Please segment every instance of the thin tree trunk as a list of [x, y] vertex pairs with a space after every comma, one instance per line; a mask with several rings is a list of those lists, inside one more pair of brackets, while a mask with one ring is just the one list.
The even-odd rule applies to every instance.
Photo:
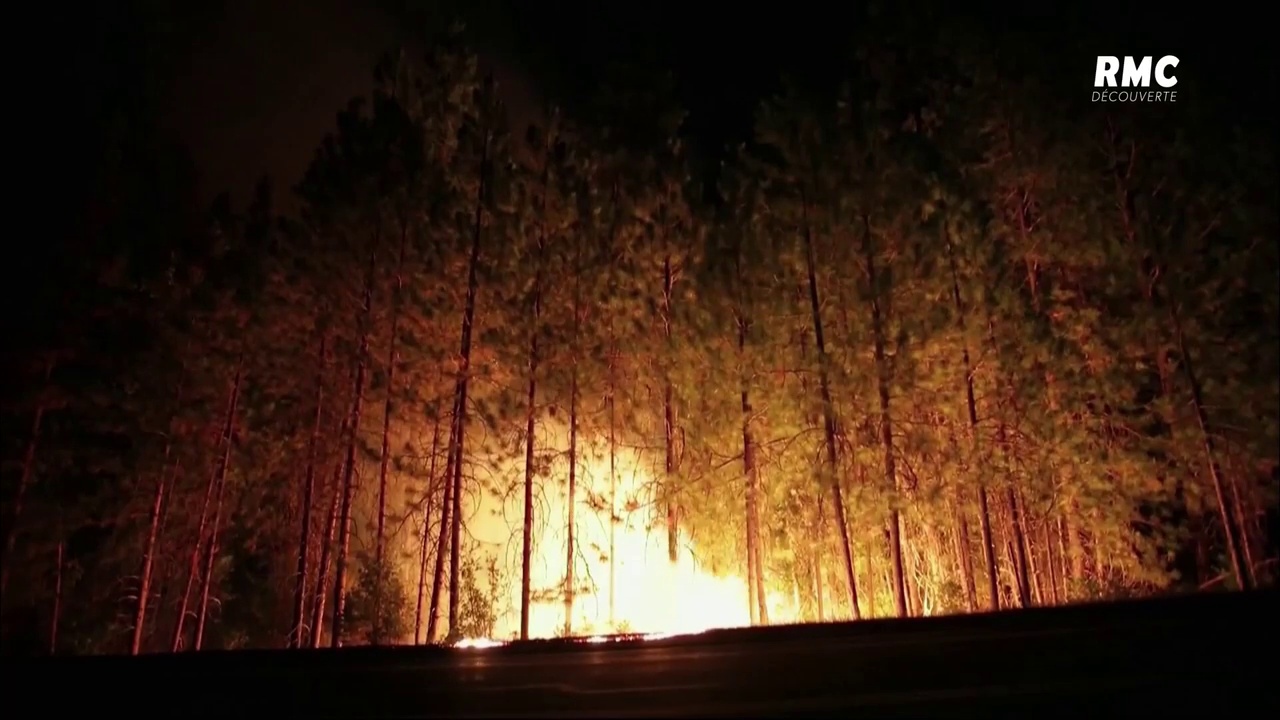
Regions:
[[531, 333], [529, 359], [529, 375], [526, 416], [525, 461], [523, 491], [522, 558], [520, 621], [520, 638], [527, 640], [529, 636], [534, 508], [534, 448], [537, 354], [537, 329], [540, 300], [535, 289], [534, 312], [534, 329]]
[[[753, 411], [750, 398], [751, 373], [748, 366], [747, 351], [747, 338], [751, 323], [744, 302], [740, 295], [737, 321], [740, 370], [743, 455], [743, 471], [746, 484], [746, 534], [748, 599], [752, 624], [769, 624], [767, 597], [763, 575], [761, 519], [760, 514], [760, 478], [754, 455], [754, 445], [751, 426]], [[738, 263], [738, 274], [739, 294], [744, 293], [740, 257]]]
[[818, 354], [820, 389], [824, 421], [824, 435], [832, 500], [832, 514], [840, 534], [842, 556], [853, 619], [860, 619], [857, 583], [853, 561], [851, 541], [847, 524], [842, 490], [839, 480], [839, 467], [835, 434], [835, 411], [830, 392], [828, 363], [822, 326], [821, 307], [816, 276], [816, 260], [808, 214], [808, 202], [802, 198], [804, 218], [803, 237], [806, 255], [808, 285], [816, 349]]
[[[608, 357], [606, 397], [608, 430], [609, 458], [609, 542], [608, 614], [610, 629], [616, 631], [616, 575], [617, 571], [616, 540], [618, 519], [616, 502], [617, 482], [617, 434], [616, 401], [618, 350], [614, 315], [610, 314], [608, 320]], [[610, 293], [616, 292], [616, 278], [617, 268], [613, 266], [614, 250], [622, 214], [619, 210], [620, 185], [615, 181], [612, 187], [611, 200], [614, 211], [606, 249], [610, 254], [611, 262], [609, 280]]]
[[231, 448], [234, 441], [235, 420], [242, 383], [243, 375], [243, 368], [237, 368], [232, 393], [232, 397], [224, 429], [222, 451], [217, 470], [217, 494], [208, 545], [202, 582], [200, 606], [196, 624], [193, 650], [198, 651], [202, 648], [204, 633], [207, 621], [209, 600], [216, 564], [220, 530], [230, 459]]
[[1050, 602], [1055, 605], [1060, 604], [1059, 568], [1056, 561], [1055, 552], [1056, 547], [1054, 525], [1057, 525], [1047, 520], [1043, 524], [1042, 529], [1050, 593]]
[[[318, 563], [316, 585], [312, 605], [312, 612], [310, 646], [315, 649], [321, 647], [324, 623], [325, 606], [332, 562], [333, 548], [336, 537], [340, 500], [342, 493], [341, 480], [343, 463], [337, 462], [331, 483], [332, 488], [324, 538], [321, 545], [321, 552]], [[346, 421], [341, 424], [345, 430]]]
[[49, 652], [50, 656], [57, 655], [59, 626], [62, 605], [63, 589], [64, 558], [65, 542], [59, 541], [56, 548], [55, 571], [55, 586], [51, 614], [49, 644]]
[[478, 289], [478, 267], [481, 255], [481, 245], [485, 199], [488, 195], [488, 183], [491, 170], [490, 149], [492, 133], [486, 132], [482, 154], [475, 209], [472, 245], [469, 263], [467, 292], [464, 312], [460, 353], [460, 369], [456, 388], [457, 406], [456, 422], [457, 428], [452, 500], [453, 504], [450, 533], [449, 635], [456, 639], [458, 635], [458, 616], [460, 605], [460, 571], [462, 468], [464, 454], [468, 388], [474, 319]]
[[307, 462], [300, 502], [301, 522], [297, 562], [295, 573], [292, 626], [290, 630], [289, 647], [299, 648], [305, 645], [306, 597], [306, 587], [311, 539], [312, 509], [315, 491], [315, 472], [323, 412], [324, 367], [326, 354], [326, 336], [321, 332], [317, 362], [315, 390], [315, 411], [313, 427], [308, 446]]
[[[1014, 488], [1010, 479], [1010, 485], [1006, 491], [1006, 505], [1009, 515], [1010, 543], [1014, 565], [1014, 576], [1019, 606], [1025, 608], [1031, 605], [1027, 553], [1020, 514]], [[1005, 433], [1002, 421], [998, 432], [998, 440], [1003, 448], [1005, 441]]]
[[525, 518], [521, 528], [520, 565], [520, 639], [526, 642], [529, 637], [529, 607], [532, 596], [532, 574], [534, 570], [534, 424], [538, 399], [538, 337], [541, 331], [541, 316], [543, 312], [543, 260], [547, 245], [547, 229], [544, 222], [547, 211], [547, 198], [550, 169], [549, 149], [543, 149], [543, 178], [538, 221], [538, 254], [536, 254], [531, 307], [532, 322], [529, 333], [529, 392], [525, 406]]
[[[978, 421], [974, 388], [973, 372], [966, 333], [967, 310], [959, 289], [958, 272], [954, 249], [949, 232], [944, 225], [943, 232], [946, 244], [952, 281], [953, 299], [957, 312], [957, 323], [962, 339], [962, 356], [970, 441], [976, 452], [978, 441], [977, 425]], [[999, 600], [994, 543], [992, 538], [989, 505], [985, 481], [980, 479], [978, 485], [979, 519], [985, 569], [988, 582], [988, 602], [991, 610], [999, 609]], [[961, 537], [961, 554], [964, 576], [966, 598], [970, 611], [977, 610], [976, 586], [968, 542], [968, 527], [962, 506], [957, 503], [958, 531]]]
[[616, 533], [618, 520], [616, 503], [617, 475], [616, 469], [617, 441], [616, 404], [615, 400], [617, 351], [613, 320], [611, 316], [609, 323], [609, 334], [610, 340], [606, 402], [608, 419], [609, 467], [609, 543], [608, 550], [609, 564], [608, 613], [610, 630], [617, 631], [616, 614]]
[[[673, 566], [678, 562], [679, 550], [678, 521], [678, 508], [675, 496], [675, 484], [676, 460], [674, 447], [675, 425], [673, 399], [673, 385], [668, 372], [664, 372], [664, 393], [663, 397], [665, 458], [664, 467], [664, 491], [667, 496], [666, 509], [666, 519], [668, 554], [669, 561]], [[662, 321], [669, 361], [673, 353], [672, 346], [673, 341], [671, 309], [672, 301], [673, 277], [670, 255], [664, 257], [663, 276]]]
[[1015, 493], [1015, 497], [1018, 520], [1018, 530], [1023, 539], [1027, 561], [1027, 575], [1031, 592], [1034, 603], [1038, 605], [1043, 604], [1044, 598], [1041, 576], [1042, 570], [1039, 566], [1038, 554], [1035, 545], [1035, 534], [1028, 516], [1025, 498], [1022, 491], [1019, 487]]
[[370, 252], [359, 324], [360, 330], [353, 398], [346, 442], [346, 453], [343, 472], [342, 495], [338, 525], [338, 537], [335, 570], [334, 605], [330, 643], [335, 648], [342, 646], [346, 607], [347, 568], [353, 520], [352, 516], [356, 487], [356, 476], [357, 448], [363, 405], [368, 359], [370, 326], [372, 322], [373, 286], [376, 268], [376, 251], [381, 234], [381, 223], [375, 231], [374, 242]]
[[567, 529], [565, 595], [565, 618], [564, 633], [566, 637], [572, 635], [572, 615], [574, 606], [575, 582], [577, 477], [578, 463], [578, 413], [579, 391], [578, 377], [579, 343], [582, 308], [581, 293], [581, 263], [580, 252], [575, 251], [573, 272], [574, 282], [572, 307], [573, 317], [571, 336], [571, 352], [569, 454], [569, 466], [567, 496]]
[[[160, 474], [157, 480], [151, 509], [148, 534], [143, 553], [138, 593], [135, 606], [133, 630], [130, 648], [130, 655], [137, 655], [140, 651], [144, 631], [151, 588], [156, 549], [170, 481], [169, 459], [172, 453], [174, 425], [171, 418], [169, 430], [166, 437]], [[178, 383], [175, 413], [181, 410], [185, 379], [185, 362], [182, 375]]]
[[394, 406], [394, 386], [397, 351], [398, 328], [403, 284], [403, 272], [408, 236], [408, 220], [402, 217], [400, 243], [395, 274], [396, 282], [392, 305], [391, 329], [387, 365], [387, 385], [384, 406], [380, 460], [377, 517], [374, 566], [377, 574], [374, 590], [371, 641], [374, 646], [382, 644], [382, 630], [384, 621], [382, 615], [382, 603], [387, 573], [384, 567], [386, 539], [385, 533], [388, 475], [390, 456], [390, 435], [392, 415]]
[[[0, 611], [3, 611], [3, 600], [7, 587], [11, 564], [10, 560], [16, 542], [17, 530], [23, 513], [25, 496], [34, 474], [35, 462], [43, 417], [46, 410], [47, 398], [41, 397], [35, 409], [31, 428], [24, 452], [22, 467], [19, 481], [12, 500], [9, 520], [4, 529], [3, 555], [0, 555]], [[48, 359], [45, 368], [44, 391], [48, 391], [55, 364], [54, 359]]]
[[[1183, 372], [1191, 388], [1193, 405], [1218, 508], [1233, 574], [1239, 589], [1248, 590], [1252, 585], [1252, 568], [1246, 556], [1248, 541], [1242, 535], [1244, 528], [1237, 521], [1229, 493], [1228, 481], [1223, 474], [1202, 395], [1202, 391], [1185, 338], [1176, 300], [1168, 303], [1168, 311], [1182, 363]], [[1129, 243], [1136, 246], [1138, 229], [1133, 216], [1133, 195], [1128, 180], [1136, 159], [1137, 145], [1130, 140], [1128, 158], [1122, 158], [1114, 151], [1118, 138], [1113, 128], [1110, 139], [1113, 147], [1114, 175], [1118, 207], [1123, 230]], [[1147, 283], [1152, 290], [1147, 295], [1153, 304], [1157, 304], [1154, 281]], [[1159, 256], [1160, 247], [1157, 240], [1154, 255]], [[1143, 268], [1143, 278], [1146, 282], [1147, 268]], [[1162, 269], [1157, 261], [1156, 270]]]
[[437, 489], [437, 457], [439, 449], [440, 423], [438, 406], [434, 412], [431, 460], [429, 471], [421, 539], [420, 566], [415, 615], [414, 645], [422, 644], [422, 620], [428, 563], [431, 519], [434, 511], [434, 500]]
[[1253, 585], [1252, 568], [1249, 564], [1246, 555], [1247, 539], [1242, 539], [1240, 527], [1236, 523], [1231, 503], [1227, 496], [1227, 481], [1223, 475], [1202, 394], [1202, 390], [1189, 352], [1176, 306], [1171, 306], [1170, 313], [1182, 362], [1181, 366], [1189, 384], [1203, 447], [1222, 523], [1233, 574], [1239, 589], [1248, 591]]
[[446, 553], [452, 525], [453, 497], [454, 484], [453, 480], [457, 449], [458, 409], [456, 393], [450, 420], [450, 433], [447, 445], [446, 467], [443, 477], [443, 494], [441, 510], [441, 523], [437, 535], [437, 543], [433, 573], [432, 589], [428, 620], [427, 643], [436, 642]]
[[[884, 467], [886, 488], [894, 497], [898, 492], [893, 444], [890, 398], [890, 371], [885, 351], [886, 340], [880, 300], [879, 279], [875, 265], [875, 250], [872, 243], [872, 234], [868, 216], [863, 214], [864, 248], [870, 290], [875, 359], [877, 368], [877, 385], [880, 408], [880, 429], [884, 452]], [[908, 609], [902, 553], [901, 518], [895, 497], [890, 513], [889, 524], [889, 542], [893, 569], [894, 599], [898, 617], [907, 617]]]
[[[199, 576], [201, 550], [204, 546], [204, 540], [209, 520], [209, 514], [217, 488], [218, 474], [216, 468], [210, 474], [203, 499], [195, 537], [193, 541], [187, 576], [176, 619], [170, 650], [175, 653], [181, 651], [185, 637], [185, 622], [189, 611], [191, 595], [196, 581]], [[230, 417], [238, 388], [234, 387], [229, 394], [227, 404], [226, 417]]]

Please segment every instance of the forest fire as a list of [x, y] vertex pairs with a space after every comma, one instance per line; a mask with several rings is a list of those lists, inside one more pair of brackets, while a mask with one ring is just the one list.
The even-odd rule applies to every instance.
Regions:
[[[986, 68], [963, 45], [848, 64], [852, 77], [819, 95], [797, 83], [757, 104], [749, 143], [719, 163], [703, 163], [683, 140], [679, 104], [663, 90], [607, 91], [584, 117], [556, 111], [516, 129], [474, 54], [452, 40], [431, 46], [426, 62], [389, 55], [366, 102], [352, 102], [296, 187], [302, 212], [282, 219], [265, 182], [242, 212], [223, 199], [202, 216], [177, 197], [110, 213], [126, 219], [175, 208], [149, 237], [124, 221], [101, 253], [75, 253], [41, 312], [56, 310], [12, 357], [23, 396], [6, 405], [0, 607], [5, 643], [23, 653], [150, 652], [436, 643], [482, 651], [516, 638], [649, 639], [750, 625], [995, 611], [1222, 586], [1247, 589], [1275, 581], [1279, 343], [1253, 330], [1276, 325], [1275, 243], [1253, 242], [1276, 226], [1273, 207], [1251, 201], [1275, 173], [1246, 141], [1200, 168], [1204, 178], [1172, 190], [1165, 181], [1194, 174], [1181, 133], [1101, 116], [1069, 122], [1018, 66]], [[922, 85], [885, 79], [939, 68], [959, 80]]]
[[[596, 447], [580, 459], [574, 507], [574, 582], [572, 604], [566, 603], [566, 576], [568, 541], [567, 464], [562, 457], [552, 465], [552, 481], [539, 484], [533, 552], [529, 638], [534, 639], [562, 637], [652, 639], [666, 636], [692, 634], [719, 628], [748, 626], [752, 622], [746, 582], [740, 575], [712, 573], [701, 564], [697, 539], [682, 535], [676, 563], [670, 563], [666, 534], [654, 495], [659, 485], [651, 479], [642, 457], [634, 451], [615, 451], [612, 484], [607, 448]], [[502, 503], [486, 496], [467, 528], [501, 569], [496, 578], [502, 587], [492, 594], [502, 597], [491, 640], [518, 637], [520, 624], [520, 540], [517, 525], [503, 519], [518, 517], [518, 495]], [[786, 621], [796, 616], [791, 598], [772, 593], [769, 599], [770, 617]], [[723, 543], [726, 538], [708, 538]]]

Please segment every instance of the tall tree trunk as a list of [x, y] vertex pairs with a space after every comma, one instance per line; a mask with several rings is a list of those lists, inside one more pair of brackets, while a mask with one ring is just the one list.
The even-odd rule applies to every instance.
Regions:
[[446, 448], [446, 466], [443, 478], [443, 491], [440, 526], [437, 535], [437, 539], [428, 622], [427, 642], [432, 644], [436, 640], [440, 608], [441, 595], [443, 588], [443, 574], [446, 567], [445, 561], [452, 524], [454, 476], [457, 446], [457, 398], [455, 393], [450, 419], [450, 433]]
[[529, 340], [527, 397], [526, 410], [521, 563], [520, 639], [525, 640], [529, 638], [534, 511], [534, 476], [536, 397], [541, 315], [543, 268], [545, 248], [545, 230], [543, 224], [543, 216], [546, 211], [546, 195], [548, 188], [549, 160], [544, 156], [544, 163], [539, 228], [538, 232], [535, 275], [531, 301], [531, 322]]
[[[210, 473], [203, 499], [195, 536], [192, 542], [192, 546], [184, 590], [180, 601], [171, 644], [171, 651], [175, 653], [182, 649], [185, 636], [185, 622], [189, 612], [191, 595], [200, 572], [200, 558], [209, 521], [209, 512], [212, 507], [215, 494], [218, 487], [218, 473], [216, 468]], [[230, 417], [235, 403], [238, 389], [234, 384], [227, 401], [226, 417]], [[220, 434], [218, 448], [220, 448], [222, 439]]]
[[467, 292], [464, 312], [460, 353], [460, 366], [456, 391], [456, 423], [457, 427], [452, 499], [452, 512], [450, 534], [449, 635], [456, 639], [458, 635], [458, 616], [460, 605], [460, 578], [462, 467], [464, 455], [468, 388], [474, 320], [478, 287], [478, 266], [480, 261], [485, 199], [489, 193], [488, 184], [491, 171], [490, 147], [493, 133], [486, 131], [482, 154], [475, 209], [472, 245], [469, 263]]
[[[857, 585], [852, 553], [852, 548], [843, 499], [843, 493], [839, 479], [839, 467], [835, 433], [836, 429], [835, 411], [829, 384], [829, 361], [826, 353], [821, 314], [821, 306], [816, 276], [816, 259], [808, 213], [808, 200], [802, 197], [803, 223], [803, 238], [805, 247], [808, 285], [816, 349], [818, 355], [820, 390], [824, 421], [824, 435], [832, 500], [833, 517], [840, 534], [842, 556], [853, 619], [860, 619]], [[818, 610], [821, 617], [821, 604]]]
[[[1166, 304], [1182, 363], [1183, 372], [1190, 386], [1192, 401], [1220, 517], [1232, 572], [1238, 588], [1246, 590], [1252, 587], [1252, 568], [1246, 556], [1248, 549], [1248, 538], [1241, 538], [1244, 531], [1243, 518], [1237, 518], [1229, 494], [1228, 480], [1224, 477], [1210, 426], [1207, 410], [1203, 401], [1202, 391], [1184, 335], [1176, 299], [1170, 299]], [[1134, 216], [1134, 199], [1129, 177], [1136, 161], [1137, 144], [1130, 140], [1128, 158], [1122, 158], [1116, 146], [1119, 141], [1118, 133], [1112, 127], [1109, 138], [1113, 149], [1113, 174], [1122, 229], [1129, 243], [1136, 246], [1138, 241], [1138, 228]], [[1160, 305], [1154, 279], [1158, 277], [1162, 269], [1160, 244], [1157, 236], [1150, 259], [1155, 271], [1148, 282], [1149, 268], [1143, 267], [1140, 279], [1149, 288], [1147, 295], [1153, 305]]]
[[1025, 550], [1027, 561], [1027, 575], [1032, 598], [1035, 604], [1043, 604], [1044, 594], [1041, 578], [1042, 570], [1039, 565], [1037, 550], [1035, 543], [1035, 533], [1027, 509], [1024, 493], [1019, 487], [1015, 493], [1016, 507], [1018, 512], [1019, 530], [1025, 544]]
[[[1009, 515], [1010, 542], [1014, 565], [1014, 576], [1019, 606], [1025, 608], [1031, 605], [1027, 551], [1021, 517], [1012, 478], [1008, 478], [1009, 485], [1006, 491], [1006, 505]], [[997, 430], [998, 442], [1003, 449], [1006, 442], [1006, 432], [1002, 421]], [[1003, 453], [1008, 454], [1006, 449]]]
[[370, 327], [372, 323], [373, 287], [376, 268], [376, 251], [381, 235], [381, 222], [375, 229], [374, 242], [370, 251], [359, 323], [359, 343], [357, 353], [353, 397], [348, 425], [339, 517], [335, 564], [334, 604], [330, 643], [333, 648], [340, 647], [343, 641], [343, 626], [345, 621], [347, 573], [353, 518], [353, 507], [356, 490], [356, 477], [357, 449], [363, 405], [368, 361]]
[[[173, 445], [174, 424], [171, 419], [166, 437], [161, 468], [157, 481], [150, 514], [148, 535], [144, 546], [138, 592], [135, 607], [133, 629], [130, 647], [130, 655], [137, 655], [140, 651], [144, 633], [151, 588], [155, 556], [169, 484], [171, 481], [169, 468]], [[177, 387], [175, 413], [179, 412], [182, 407], [185, 378], [185, 363]], [[177, 479], [175, 470], [172, 479]]]
[[376, 526], [374, 566], [376, 570], [373, 604], [373, 619], [371, 635], [371, 644], [382, 645], [382, 630], [384, 622], [382, 615], [382, 604], [387, 574], [385, 569], [386, 535], [385, 530], [389, 463], [390, 459], [390, 434], [395, 390], [394, 386], [397, 352], [398, 329], [403, 283], [403, 272], [408, 236], [408, 219], [401, 217], [401, 234], [395, 274], [396, 281], [392, 304], [390, 336], [387, 364], [387, 382], [382, 429]]
[[[616, 404], [618, 349], [614, 313], [608, 316], [608, 360], [606, 380], [606, 398], [608, 430], [609, 475], [609, 528], [608, 551], [609, 565], [608, 576], [608, 616], [610, 629], [616, 631], [617, 627], [616, 608], [616, 576], [617, 572], [616, 547], [618, 518], [616, 501], [617, 487], [617, 431]], [[622, 217], [619, 207], [620, 187], [617, 181], [612, 184], [611, 203], [614, 210], [606, 248], [610, 257], [609, 289], [612, 296], [616, 291], [615, 244]]]
[[307, 462], [300, 501], [301, 523], [294, 585], [293, 614], [288, 647], [297, 648], [304, 647], [306, 630], [306, 586], [311, 540], [312, 506], [314, 502], [315, 472], [323, 412], [323, 384], [326, 353], [326, 337], [322, 331], [320, 339], [315, 382], [315, 410], [313, 426], [308, 446]]
[[523, 512], [521, 556], [522, 560], [520, 618], [520, 638], [526, 640], [529, 636], [534, 508], [534, 459], [536, 396], [536, 377], [538, 357], [538, 326], [540, 311], [540, 296], [535, 286], [533, 317], [533, 329], [530, 334], [529, 365], [526, 417], [525, 458], [523, 493]]
[[754, 454], [752, 427], [753, 410], [750, 397], [751, 375], [747, 353], [747, 339], [751, 324], [747, 308], [745, 282], [742, 271], [741, 252], [737, 262], [738, 307], [737, 312], [738, 348], [740, 370], [743, 458], [743, 471], [746, 484], [746, 497], [745, 518], [746, 534], [748, 601], [752, 624], [769, 624], [767, 596], [763, 574], [763, 555], [760, 510], [760, 478]]
[[616, 468], [617, 444], [616, 401], [615, 402], [617, 351], [613, 317], [609, 318], [609, 357], [607, 373], [607, 388], [606, 392], [609, 456], [609, 525], [608, 556], [609, 560], [608, 583], [608, 608], [609, 626], [612, 631], [617, 631], [616, 610], [616, 533], [618, 520], [616, 499], [617, 485], [617, 472]]
[[571, 636], [575, 588], [576, 532], [577, 476], [578, 454], [578, 362], [581, 309], [580, 284], [580, 264], [575, 256], [574, 270], [573, 319], [571, 342], [571, 367], [570, 390], [569, 466], [566, 504], [567, 510], [566, 572], [564, 588], [565, 621], [564, 636]]
[[[310, 647], [320, 648], [322, 644], [324, 613], [333, 555], [333, 546], [336, 540], [338, 517], [342, 492], [341, 483], [343, 463], [337, 462], [331, 482], [332, 487], [326, 525], [325, 534], [321, 543], [320, 556], [318, 561], [316, 585], [312, 602], [312, 611], [310, 627]], [[341, 426], [346, 427], [346, 419]]]
[[877, 371], [877, 386], [880, 409], [880, 428], [884, 454], [885, 488], [895, 497], [891, 508], [889, 522], [889, 542], [893, 573], [893, 583], [895, 607], [899, 617], [908, 617], [908, 608], [902, 552], [901, 519], [896, 498], [898, 492], [892, 431], [890, 399], [890, 370], [885, 350], [886, 340], [878, 277], [875, 264], [875, 250], [868, 216], [864, 214], [862, 219], [865, 258], [867, 267], [874, 341], [874, 352]]
[[49, 645], [49, 652], [50, 656], [57, 655], [59, 626], [62, 607], [65, 542], [60, 540], [56, 548], [54, 593], [51, 611]]
[[[826, 620], [823, 596], [823, 585], [819, 568], [825, 553], [826, 535], [824, 480], [819, 473], [813, 477], [818, 481], [813, 488], [813, 513], [807, 546], [796, 548], [796, 556], [805, 558], [808, 565], [804, 565], [804, 572], [808, 573], [805, 585], [814, 597], [814, 618], [818, 623]], [[797, 334], [796, 340], [799, 346], [801, 367], [808, 367], [809, 359], [808, 339], [810, 331], [815, 327], [812, 318]], [[797, 300], [803, 311], [811, 311], [811, 303], [809, 278], [807, 276], [797, 284]], [[811, 396], [812, 388], [807, 375], [802, 373], [799, 377], [800, 395], [807, 398]], [[818, 420], [817, 414], [807, 410], [804, 414], [805, 427], [816, 427]]]
[[440, 414], [437, 406], [433, 419], [432, 447], [421, 538], [420, 561], [420, 569], [417, 592], [414, 633], [414, 645], [422, 644], [422, 621], [428, 564], [431, 519], [433, 515], [435, 494], [437, 490], [437, 464], [440, 435]]
[[205, 628], [207, 623], [209, 599], [216, 565], [221, 522], [229, 468], [231, 448], [234, 441], [235, 420], [243, 379], [243, 369], [238, 367], [235, 374], [230, 405], [224, 427], [222, 449], [217, 468], [217, 493], [207, 550], [202, 582], [200, 608], [197, 617], [193, 650], [198, 651], [202, 648]]
[[[755, 449], [751, 425], [753, 410], [750, 399], [749, 380], [744, 378], [741, 394], [743, 449], [743, 468], [747, 486], [746, 503], [747, 548], [749, 595], [755, 602], [752, 612], [755, 622], [766, 625], [770, 623], [763, 567], [763, 554], [760, 509], [760, 484], [759, 471], [754, 454]], [[739, 321], [740, 330], [739, 345], [741, 355], [745, 353], [745, 339], [748, 322], [745, 318]]]
[[[165, 546], [167, 537], [166, 532], [169, 528], [170, 509], [173, 504], [173, 496], [182, 476], [182, 465], [181, 458], [175, 456], [171, 468], [162, 504], [156, 544], [157, 548]], [[161, 572], [158, 587], [154, 594], [157, 605], [162, 607], [168, 595], [172, 579], [168, 577], [166, 573]], [[147, 612], [147, 622], [153, 626], [157, 624], [158, 612]], [[153, 568], [153, 585], [156, 573]]]
[[1181, 319], [1175, 305], [1171, 305], [1170, 313], [1182, 362], [1181, 366], [1190, 387], [1199, 431], [1221, 519], [1233, 575], [1239, 590], [1250, 590], [1253, 585], [1252, 568], [1247, 561], [1247, 539], [1242, 539], [1241, 526], [1236, 523], [1243, 518], [1234, 517], [1233, 506], [1227, 496], [1227, 482], [1223, 474], [1202, 393], [1202, 389], [1184, 336]]
[[1055, 605], [1060, 604], [1059, 566], [1056, 561], [1055, 552], [1056, 547], [1054, 527], [1057, 523], [1046, 520], [1042, 525], [1042, 541], [1044, 545], [1050, 596], [1050, 602]]
[[[678, 519], [678, 507], [675, 495], [676, 458], [675, 453], [675, 423], [673, 399], [673, 386], [669, 370], [664, 372], [664, 393], [663, 398], [665, 459], [664, 466], [664, 492], [667, 496], [666, 507], [666, 520], [668, 555], [669, 562], [674, 565], [678, 562], [679, 552]], [[664, 336], [666, 343], [668, 364], [673, 359], [673, 341], [671, 308], [672, 304], [673, 275], [670, 254], [664, 258], [663, 274], [662, 320]]]
[[[944, 225], [943, 230], [952, 280], [953, 299], [957, 313], [957, 323], [962, 339], [961, 351], [970, 442], [976, 452], [978, 444], [978, 421], [974, 388], [973, 370], [968, 346], [967, 331], [967, 309], [959, 289], [958, 272], [954, 248], [949, 230]], [[985, 480], [980, 478], [978, 485], [979, 516], [980, 530], [987, 581], [988, 603], [991, 610], [999, 610], [999, 599], [995, 548], [992, 536], [988, 497]], [[966, 600], [971, 611], [977, 608], [975, 580], [972, 564], [968, 549], [968, 527], [962, 506], [958, 506], [956, 511], [958, 518], [958, 532], [961, 537], [961, 554], [964, 576]]]
[[[4, 609], [3, 599], [7, 588], [11, 564], [10, 560], [16, 542], [17, 530], [23, 513], [25, 496], [33, 477], [42, 421], [47, 407], [47, 398], [41, 396], [34, 411], [32, 425], [25, 448], [19, 481], [12, 500], [10, 515], [4, 528], [3, 555], [0, 555], [0, 612]], [[55, 362], [51, 357], [45, 364], [44, 392], [48, 393]]]

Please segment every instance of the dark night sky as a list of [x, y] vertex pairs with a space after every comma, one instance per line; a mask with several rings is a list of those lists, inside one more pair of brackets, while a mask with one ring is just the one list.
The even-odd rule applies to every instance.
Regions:
[[[242, 203], [256, 178], [268, 173], [281, 188], [294, 184], [344, 101], [370, 89], [372, 65], [382, 51], [413, 41], [457, 12], [468, 19], [516, 114], [527, 114], [542, 91], [584, 82], [592, 70], [609, 62], [646, 56], [676, 70], [695, 131], [731, 139], [745, 130], [764, 79], [780, 68], [801, 74], [822, 68], [847, 45], [843, 40], [868, 2], [835, 3], [806, 0], [758, 5], [703, 1], [626, 3], [612, 1], [456, 0], [125, 0], [92, 4], [81, 16], [64, 13], [53, 27], [71, 39], [64, 75], [49, 88], [75, 88], [72, 112], [94, 125], [104, 87], [134, 84], [144, 75], [167, 91], [152, 115], [189, 150], [198, 169], [200, 199], [227, 188]], [[1058, 59], [1082, 56], [1079, 85], [1088, 87], [1094, 54], [1181, 54], [1184, 97], [1228, 94], [1219, 104], [1227, 116], [1243, 114], [1248, 104], [1268, 110], [1274, 98], [1275, 63], [1259, 8], [1236, 0], [1197, 8], [1134, 0], [1024, 3], [1003, 0], [975, 0], [949, 8], [977, 24], [1044, 42], [1047, 57], [1065, 43], [1074, 50]], [[905, 2], [882, 4], [901, 9]]]
[[[242, 192], [264, 171], [287, 183], [298, 176], [344, 100], [368, 89], [371, 66], [380, 51], [413, 38], [413, 30], [448, 17], [451, 5], [440, 0], [409, 2], [423, 11], [412, 19], [367, 0], [231, 0], [193, 46], [173, 98], [175, 127], [193, 151], [205, 194], [226, 187]], [[840, 36], [853, 24], [862, 3], [791, 2], [756, 6], [718, 3], [510, 2], [485, 0], [457, 4], [483, 39], [515, 113], [527, 112], [545, 79], [609, 61], [648, 55], [676, 68], [698, 125], [730, 123], [730, 133], [744, 126], [763, 78], [779, 66], [801, 72], [818, 66], [841, 47]], [[1164, 54], [1163, 46], [1179, 46], [1185, 68], [1206, 60], [1222, 67], [1243, 52], [1262, 58], [1263, 43], [1252, 43], [1246, 15], [1219, 14], [1207, 19], [1205, 9], [1180, 9], [1167, 3], [1098, 2], [1016, 4], [986, 0], [962, 4], [977, 22], [1005, 23], [1011, 29], [1089, 43], [1119, 33], [1129, 46], [1151, 45], [1150, 52]]]

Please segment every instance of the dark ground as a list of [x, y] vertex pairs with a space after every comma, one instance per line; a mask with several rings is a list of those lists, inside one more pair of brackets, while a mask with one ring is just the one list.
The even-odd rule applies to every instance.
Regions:
[[1278, 593], [1268, 591], [976, 616], [720, 631], [690, 638], [602, 645], [538, 642], [484, 650], [413, 648], [328, 651], [216, 653], [130, 658], [74, 658], [33, 661], [4, 668], [7, 717], [74, 716], [87, 711], [99, 716], [239, 717], [257, 714], [306, 717], [794, 717], [1009, 718], [1273, 717], [1280, 708], [1275, 620]]

